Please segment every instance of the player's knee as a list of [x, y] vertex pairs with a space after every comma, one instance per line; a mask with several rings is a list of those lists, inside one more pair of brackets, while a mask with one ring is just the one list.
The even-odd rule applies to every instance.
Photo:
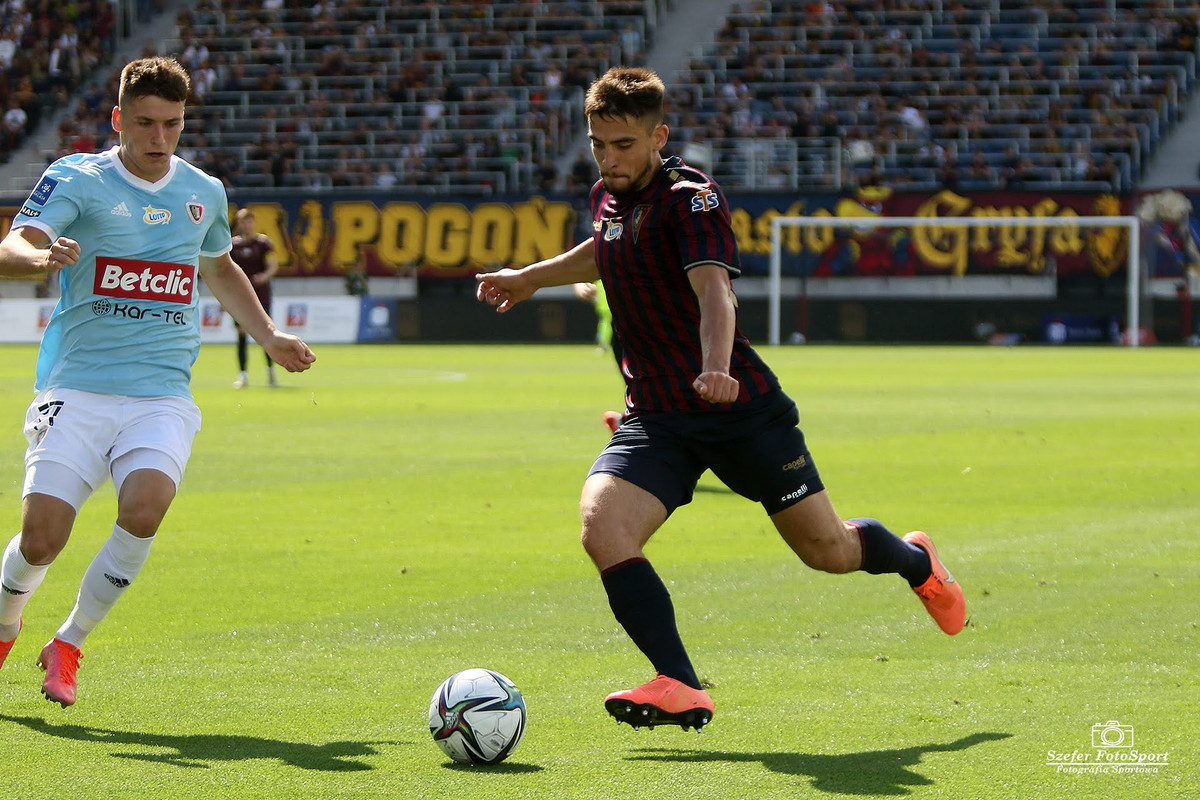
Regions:
[[612, 539], [604, 535], [596, 517], [584, 514], [580, 540], [583, 549], [593, 561], [597, 563], [603, 559], [608, 548], [607, 543]]
[[600, 568], [608, 565], [614, 557], [615, 543], [613, 535], [598, 523], [598, 519], [585, 517], [581, 532], [580, 541], [584, 550], [592, 561]]
[[65, 546], [69, 537], [69, 530], [65, 532], [31, 524], [27, 521], [21, 533], [20, 548], [21, 554], [27, 563], [31, 565], [47, 565], [53, 562]]
[[147, 505], [120, 509], [116, 523], [119, 527], [133, 535], [142, 538], [153, 536], [162, 522], [163, 514], [157, 509]]

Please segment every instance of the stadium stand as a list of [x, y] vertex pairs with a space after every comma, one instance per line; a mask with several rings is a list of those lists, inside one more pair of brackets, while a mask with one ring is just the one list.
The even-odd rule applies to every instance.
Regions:
[[557, 184], [554, 163], [582, 126], [582, 92], [595, 75], [628, 58], [637, 58], [654, 31], [654, 3], [599, 0], [584, 2], [403, 2], [399, 0], [360, 0], [344, 3], [275, 2], [256, 5], [208, 0], [180, 13], [175, 47], [198, 80], [194, 116], [201, 120], [183, 145], [200, 156], [200, 162], [236, 185], [328, 189], [401, 186], [409, 190], [484, 193], [523, 191]]
[[743, 3], [728, 14], [711, 44], [693, 58], [675, 95], [681, 102], [672, 119], [674, 137], [711, 150], [710, 168], [724, 184], [750, 188], [840, 187], [860, 182], [880, 182], [916, 189], [1088, 188], [1127, 191], [1134, 187], [1148, 158], [1176, 120], [1196, 78], [1197, 26], [1200, 9], [1197, 3], [1059, 0], [1008, 3], [995, 0], [912, 0], [901, 2], [776, 0]]
[[105, 0], [69, 2], [52, 0], [36, 3], [9, 0], [0, 4], [0, 106], [4, 115], [0, 130], [0, 162], [7, 162], [11, 155], [40, 124], [51, 109], [63, 107], [85, 78], [106, 67], [112, 58], [117, 19], [113, 5]]
[[[842, 0], [745, 0], [714, 24], [713, 42], [700, 46], [671, 85], [673, 146], [733, 189], [831, 189], [880, 180], [898, 188], [1131, 190], [1160, 142], [1174, 125], [1195, 81], [1200, 3], [1181, 0], [1032, 0], [1021, 4], [988, 0]], [[180, 153], [238, 188], [273, 187], [318, 191], [376, 188], [480, 194], [580, 189], [576, 170], [559, 169], [583, 130], [582, 93], [592, 78], [614, 63], [640, 63], [654, 42], [668, 0], [425, 1], [201, 0], [179, 11], [175, 38], [161, 47], [190, 67], [196, 88]], [[59, 128], [59, 147], [51, 156], [106, 146], [115, 84], [102, 15], [110, 3], [41, 3], [38, 17], [15, 25], [21, 2], [3, 4], [5, 35], [0, 38], [0, 102], [20, 104], [33, 128], [47, 106], [85, 85]], [[72, 25], [78, 34], [66, 78], [50, 78], [51, 55]], [[0, 159], [21, 142], [5, 133]]]

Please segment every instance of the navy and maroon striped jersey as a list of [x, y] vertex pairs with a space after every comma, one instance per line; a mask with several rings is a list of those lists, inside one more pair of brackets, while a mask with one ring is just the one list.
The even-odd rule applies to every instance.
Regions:
[[614, 331], [623, 348], [622, 369], [627, 385], [626, 405], [631, 414], [727, 408], [758, 398], [778, 388], [778, 381], [739, 329], [735, 331], [729, 374], [740, 383], [739, 399], [733, 404], [714, 405], [700, 398], [691, 385], [702, 370], [699, 302], [686, 274], [690, 268], [717, 264], [736, 277], [740, 272], [740, 262], [726, 198], [713, 180], [674, 157], [667, 160], [643, 190], [617, 197], [607, 192], [599, 181], [591, 191], [595, 259], [612, 314]]
[[232, 237], [232, 250], [230, 255], [235, 262], [249, 277], [267, 271], [266, 256], [274, 250], [272, 242], [265, 234], [257, 233], [251, 238], [246, 238], [239, 234]]
[[[250, 239], [239, 234], [232, 237], [232, 249], [230, 254], [235, 263], [250, 277], [264, 272], [268, 269], [267, 257], [274, 249], [274, 245], [265, 234], [257, 233]], [[252, 286], [261, 304], [269, 311], [271, 294], [269, 285], [252, 282]]]

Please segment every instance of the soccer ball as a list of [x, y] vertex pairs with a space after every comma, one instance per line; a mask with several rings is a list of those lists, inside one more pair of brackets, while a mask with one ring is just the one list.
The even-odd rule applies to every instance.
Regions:
[[527, 716], [525, 704], [519, 689], [505, 676], [487, 669], [473, 668], [456, 673], [445, 680], [433, 694], [428, 713], [429, 728], [436, 743], [456, 762], [474, 764], [497, 764], [515, 751], [523, 738]]

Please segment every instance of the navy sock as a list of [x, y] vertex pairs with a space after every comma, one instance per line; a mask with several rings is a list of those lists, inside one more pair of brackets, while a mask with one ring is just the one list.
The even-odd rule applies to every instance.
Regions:
[[672, 601], [668, 591], [650, 563], [645, 558], [635, 558], [618, 564], [603, 571], [601, 577], [612, 610], [616, 618], [636, 645], [651, 662], [657, 673], [673, 678], [696, 689], [701, 689], [700, 683], [678, 633]]
[[241, 372], [245, 372], [247, 368], [247, 335], [239, 331], [237, 339], [237, 354], [239, 369]]
[[905, 578], [912, 587], [918, 587], [930, 577], [932, 568], [928, 554], [923, 548], [909, 543], [898, 537], [877, 520], [872, 518], [856, 518], [848, 521], [857, 528], [863, 552], [863, 561], [860, 570], [873, 574], [896, 573]]

